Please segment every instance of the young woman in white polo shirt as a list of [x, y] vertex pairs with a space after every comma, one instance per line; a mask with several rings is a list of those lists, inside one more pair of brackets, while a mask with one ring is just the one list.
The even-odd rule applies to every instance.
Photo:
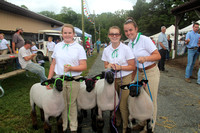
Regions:
[[[62, 74], [73, 76], [80, 76], [81, 72], [87, 69], [86, 56], [85, 50], [84, 49], [81, 45], [74, 41], [73, 36], [74, 38], [75, 32], [74, 27], [70, 24], [65, 24], [62, 28], [62, 33], [63, 41], [58, 43], [55, 47], [54, 51], [52, 55], [53, 60], [52, 61], [49, 72], [48, 79], [52, 78], [54, 76], [54, 72], [57, 75], [64, 75]], [[77, 119], [77, 106], [76, 101], [78, 92], [81, 84], [73, 80], [71, 85], [70, 86], [70, 82], [64, 81], [63, 88], [64, 88], [63, 93], [65, 100], [65, 109], [62, 114], [63, 124], [63, 128], [64, 132], [67, 128], [68, 124], [69, 121], [69, 124], [71, 132], [76, 133], [78, 124]]]
[[[135, 65], [134, 56], [130, 48], [126, 45], [121, 42], [120, 43], [121, 36], [121, 32], [119, 27], [115, 26], [111, 27], [110, 27], [108, 36], [110, 40], [110, 45], [105, 48], [103, 52], [102, 59], [104, 62], [105, 69], [106, 68], [112, 68], [115, 70], [120, 70], [120, 72], [117, 72], [117, 75], [115, 75], [115, 88], [118, 93], [119, 96], [120, 92], [120, 86], [123, 84], [127, 84], [131, 82], [132, 80], [132, 74], [134, 69], [135, 71]], [[120, 126], [121, 122], [121, 118], [122, 118], [123, 126], [123, 133], [125, 133], [128, 125], [128, 108], [127, 101], [129, 94], [129, 90], [122, 90], [121, 92], [121, 96], [120, 103], [116, 116], [116, 126]], [[123, 82], [121, 85], [121, 77]]]
[[[133, 19], [134, 18], [128, 18], [124, 24], [124, 31], [127, 38], [131, 40], [130, 41], [127, 45], [131, 48], [134, 55], [136, 59], [135, 61], [139, 60], [139, 68], [140, 74], [139, 72], [140, 79], [145, 78], [144, 72], [143, 72], [142, 68], [143, 68], [142, 64], [144, 64], [145, 70], [147, 75], [148, 81], [152, 96], [153, 100], [154, 108], [153, 120], [152, 127], [154, 130], [156, 120], [157, 108], [157, 97], [159, 82], [160, 77], [160, 73], [158, 68], [156, 64], [156, 60], [157, 62], [161, 57], [156, 47], [150, 38], [143, 35], [140, 34], [142, 33], [138, 33], [138, 27], [136, 23]], [[146, 92], [149, 94], [148, 88], [146, 86]], [[136, 70], [133, 74], [133, 76], [134, 78], [136, 74]], [[144, 130], [141, 132], [146, 132], [145, 127]]]

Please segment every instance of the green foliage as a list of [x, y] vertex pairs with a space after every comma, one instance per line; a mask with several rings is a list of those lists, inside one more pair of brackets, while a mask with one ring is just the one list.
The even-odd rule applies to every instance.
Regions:
[[[127, 17], [133, 17], [138, 25], [139, 29], [139, 31], [148, 36], [160, 32], [160, 27], [164, 25], [164, 26], [168, 27], [173, 24], [175, 25], [175, 16], [171, 14], [171, 9], [189, 1], [190, 0], [151, 0], [151, 2], [145, 2], [145, 0], [137, 0], [136, 4], [133, 6], [133, 10], [120, 10], [113, 13], [108, 12], [96, 15], [95, 14], [91, 14], [90, 18], [95, 18], [95, 27], [98, 33], [99, 31], [99, 26], [100, 28], [100, 36], [102, 43], [110, 41], [109, 40], [107, 36], [109, 27], [114, 26], [114, 25], [119, 27], [122, 31], [122, 40], [125, 40], [126, 38], [123, 31], [123, 24], [125, 21]], [[39, 13], [49, 17], [50, 17], [65, 23], [69, 23], [72, 24], [77, 27], [82, 29], [82, 25], [81, 20], [82, 15], [75, 12], [70, 8], [64, 7], [63, 7], [60, 12], [59, 14], [54, 14], [56, 13], [45, 11]], [[183, 17], [180, 23], [179, 28], [182, 28], [188, 25], [193, 21], [197, 21], [199, 19], [195, 13], [196, 12], [187, 12]], [[100, 38], [99, 37], [99, 34], [95, 33], [94, 26], [94, 25], [89, 22], [86, 16], [85, 16], [84, 20], [85, 26], [85, 31], [93, 36], [92, 41], [94, 42], [96, 41], [94, 36], [96, 35], [96, 39]]]

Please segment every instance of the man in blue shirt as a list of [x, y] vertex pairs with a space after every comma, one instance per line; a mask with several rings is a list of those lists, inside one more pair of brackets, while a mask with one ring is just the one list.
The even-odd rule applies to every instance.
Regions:
[[186, 35], [186, 39], [185, 41], [187, 45], [188, 51], [187, 66], [186, 65], [185, 80], [186, 82], [191, 83], [190, 77], [191, 78], [196, 78], [192, 76], [192, 73], [194, 65], [199, 54], [198, 49], [199, 45], [198, 47], [198, 40], [200, 37], [200, 35], [198, 33], [199, 25], [198, 23], [194, 23], [193, 26], [193, 30], [187, 33]]
[[159, 52], [161, 56], [161, 58], [158, 64], [159, 69], [160, 71], [164, 71], [167, 72], [165, 69], [164, 64], [165, 66], [166, 54], [168, 50], [168, 42], [165, 32], [166, 32], [166, 28], [167, 27], [163, 26], [161, 28], [161, 33], [158, 38], [159, 47], [157, 48], [159, 48]]
[[96, 43], [97, 49], [97, 53], [99, 53], [101, 42], [99, 38], [98, 41]]

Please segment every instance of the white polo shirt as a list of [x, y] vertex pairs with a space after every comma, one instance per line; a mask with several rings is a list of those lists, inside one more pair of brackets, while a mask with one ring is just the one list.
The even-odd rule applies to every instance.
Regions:
[[8, 43], [6, 39], [2, 39], [4, 40], [1, 40], [0, 46], [0, 50], [3, 50], [8, 49], [7, 45]]
[[[135, 61], [138, 61], [137, 60], [138, 57], [149, 56], [156, 50], [157, 50], [156, 46], [149, 37], [143, 36], [145, 35], [140, 35], [140, 37], [138, 41], [134, 46], [132, 49], [132, 39], [128, 44], [128, 46], [131, 48], [134, 55], [136, 59]], [[150, 66], [151, 65], [155, 63], [155, 61], [151, 62], [144, 62], [144, 67]], [[142, 64], [140, 62], [139, 64], [139, 68], [143, 68]], [[137, 62], [136, 62], [136, 66], [137, 66]]]
[[56, 44], [52, 41], [47, 43], [47, 47], [48, 51], [54, 51], [55, 45]]
[[[71, 65], [72, 66], [78, 66], [80, 60], [85, 60], [87, 59], [86, 54], [84, 49], [81, 45], [76, 42], [75, 42], [64, 47], [65, 44], [64, 41], [57, 43], [54, 50], [54, 51], [52, 55], [52, 58], [54, 58], [56, 62], [55, 68], [54, 71], [57, 75], [63, 75], [64, 73], [64, 65], [67, 64]], [[74, 76], [79, 76], [82, 72], [71, 71], [71, 75]], [[68, 72], [64, 74], [66, 75], [70, 75], [70, 72]]]
[[[108, 47], [105, 48], [103, 52], [101, 60], [102, 59], [104, 61], [108, 62], [112, 64], [117, 64], [123, 66], [128, 66], [128, 62], [127, 61], [131, 59], [134, 59], [135, 58], [130, 48], [126, 45], [120, 42], [120, 44], [115, 50], [112, 46], [112, 42]], [[128, 75], [134, 71], [123, 71], [122, 69], [121, 74], [122, 72], [122, 77], [127, 76]], [[117, 73], [117, 78], [120, 78], [121, 76], [120, 77], [120, 72]]]
[[25, 49], [24, 45], [23, 48], [22, 46], [19, 50], [18, 56], [19, 62], [22, 68], [25, 68], [27, 64], [32, 63], [32, 61], [30, 60], [26, 61], [25, 62], [24, 57], [32, 55], [31, 51], [29, 50], [31, 49]]

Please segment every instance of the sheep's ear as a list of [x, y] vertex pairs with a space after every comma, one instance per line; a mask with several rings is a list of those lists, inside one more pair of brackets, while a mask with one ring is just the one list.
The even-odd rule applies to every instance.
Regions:
[[52, 79], [49, 79], [45, 81], [42, 82], [41, 85], [46, 86], [52, 83], [54, 83], [55, 79], [54, 78], [50, 78]]
[[148, 80], [146, 80], [142, 79], [141, 82], [143, 86], [143, 83], [147, 84], [148, 82]]
[[101, 79], [105, 78], [105, 71], [102, 71], [101, 78]]
[[78, 82], [82, 82], [87, 79], [85, 77], [81, 77], [77, 79], [74, 80]]
[[97, 75], [91, 79], [95, 80], [99, 80], [104, 78], [105, 77], [101, 74]]
[[131, 85], [127, 84], [129, 85], [124, 85], [120, 86], [121, 89], [125, 89], [126, 86], [129, 90], [129, 86]]

